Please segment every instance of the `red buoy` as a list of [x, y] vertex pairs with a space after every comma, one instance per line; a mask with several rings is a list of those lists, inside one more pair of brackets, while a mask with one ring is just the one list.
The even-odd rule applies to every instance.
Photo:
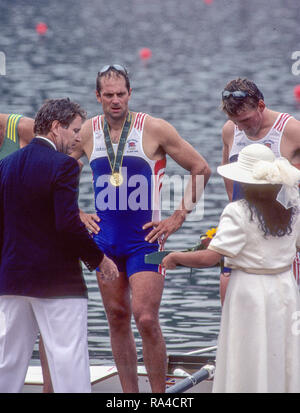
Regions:
[[151, 49], [147, 48], [142, 48], [139, 53], [141, 59], [144, 60], [148, 60], [152, 57], [152, 53]]
[[296, 85], [294, 89], [294, 96], [297, 101], [300, 102], [300, 85]]
[[36, 31], [39, 35], [43, 35], [47, 33], [48, 28], [47, 24], [43, 22], [39, 22], [36, 26]]

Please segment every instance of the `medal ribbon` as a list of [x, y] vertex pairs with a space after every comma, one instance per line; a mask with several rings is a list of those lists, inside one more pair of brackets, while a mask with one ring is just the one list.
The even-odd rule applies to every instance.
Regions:
[[119, 173], [120, 168], [122, 164], [124, 150], [127, 139], [131, 124], [132, 116], [130, 112], [129, 112], [123, 126], [118, 146], [116, 156], [114, 151], [109, 132], [109, 128], [106, 120], [104, 116], [104, 126], [103, 128], [104, 136], [108, 157], [112, 172], [112, 176], [115, 173]]

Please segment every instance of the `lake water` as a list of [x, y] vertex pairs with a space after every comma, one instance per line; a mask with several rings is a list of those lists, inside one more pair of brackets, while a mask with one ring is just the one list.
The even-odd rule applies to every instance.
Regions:
[[[166, 248], [179, 249], [195, 245], [200, 233], [217, 224], [221, 212], [227, 202], [223, 181], [215, 172], [222, 156], [221, 130], [226, 118], [220, 110], [220, 93], [228, 81], [239, 76], [253, 79], [264, 93], [266, 104], [274, 110], [289, 112], [300, 120], [300, 109], [293, 96], [294, 87], [300, 83], [300, 78], [291, 68], [297, 68], [297, 61], [292, 59], [292, 54], [300, 48], [299, 35], [300, 8], [297, 0], [214, 0], [209, 4], [203, 0], [54, 0], [50, 2], [17, 0], [8, 1], [0, 0], [0, 52], [6, 56], [6, 76], [0, 76], [0, 113], [14, 112], [33, 117], [45, 99], [67, 96], [81, 104], [91, 117], [101, 109], [95, 98], [95, 78], [98, 71], [105, 63], [123, 63], [129, 70], [133, 90], [130, 106], [132, 110], [142, 111], [167, 120], [208, 160], [213, 172], [205, 191], [203, 220], [185, 222], [180, 230], [169, 238]], [[168, 272], [160, 313], [162, 327], [169, 353], [185, 352], [216, 344], [221, 313], [219, 295], [219, 273], [217, 269], [181, 270]], [[89, 292], [89, 348], [92, 363], [111, 358], [108, 328], [94, 273], [85, 272]], [[94, 204], [90, 170], [86, 161], [80, 185], [80, 207], [92, 213]], [[166, 169], [168, 175], [185, 174], [170, 158]], [[140, 59], [139, 52], [144, 46], [152, 50], [152, 58], [146, 62]], [[35, 28], [40, 21], [48, 25], [48, 32], [43, 36], [37, 34]], [[141, 356], [141, 341], [133, 323], [139, 356]]]

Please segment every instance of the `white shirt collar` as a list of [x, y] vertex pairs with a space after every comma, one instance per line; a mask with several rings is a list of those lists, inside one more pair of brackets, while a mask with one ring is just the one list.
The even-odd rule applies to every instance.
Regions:
[[45, 140], [51, 144], [54, 148], [56, 150], [57, 150], [56, 146], [53, 141], [52, 141], [49, 139], [45, 137], [39, 136], [35, 136], [38, 138]]

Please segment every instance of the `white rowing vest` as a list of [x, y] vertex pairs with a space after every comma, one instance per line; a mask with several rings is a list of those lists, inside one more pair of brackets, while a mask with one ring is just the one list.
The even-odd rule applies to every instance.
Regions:
[[244, 131], [240, 131], [236, 125], [235, 127], [233, 144], [230, 151], [229, 160], [231, 162], [236, 160], [239, 152], [245, 147], [251, 144], [255, 143], [259, 143], [263, 144], [267, 146], [272, 150], [276, 157], [276, 158], [281, 157], [280, 147], [281, 141], [285, 126], [289, 120], [293, 117], [287, 113], [280, 113], [277, 118], [273, 125], [265, 137], [255, 141], [248, 138]]

